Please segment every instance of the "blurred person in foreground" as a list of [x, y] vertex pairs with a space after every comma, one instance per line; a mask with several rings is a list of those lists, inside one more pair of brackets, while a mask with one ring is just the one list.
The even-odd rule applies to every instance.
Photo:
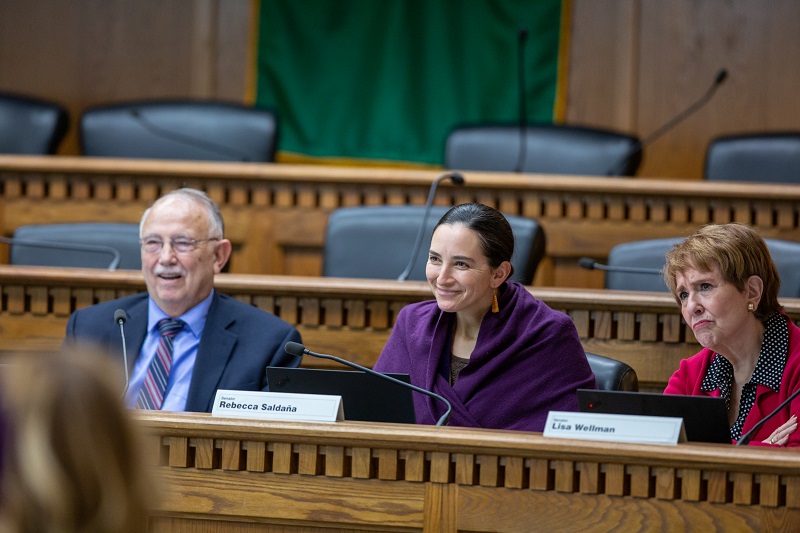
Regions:
[[[449, 425], [535, 431], [542, 431], [549, 411], [579, 411], [576, 389], [597, 387], [572, 319], [535, 299], [522, 284], [508, 281], [513, 268], [510, 262], [514, 249], [514, 238], [510, 224], [498, 210], [481, 204], [471, 203], [453, 207], [440, 219], [433, 232], [425, 274], [436, 300], [407, 305], [400, 312], [389, 339], [374, 368], [379, 371], [409, 373], [413, 384], [444, 396], [454, 406]], [[434, 425], [445, 410], [443, 403], [424, 395], [413, 393], [417, 423]]]
[[14, 533], [135, 533], [146, 531], [148, 509], [155, 486], [151, 471], [143, 464], [139, 439], [121, 399], [119, 378], [121, 371], [108, 356], [83, 349], [81, 353], [48, 356], [18, 355], [0, 367], [0, 401], [7, 426], [3, 448], [3, 470], [0, 474], [0, 531]]
[[123, 351], [119, 326], [114, 313], [121, 308], [127, 316], [125, 329], [128, 360], [131, 368], [127, 399], [128, 407], [174, 411], [210, 412], [217, 389], [257, 391], [267, 389], [265, 370], [267, 366], [298, 366], [301, 359], [285, 353], [284, 346], [288, 341], [302, 342], [296, 327], [273, 315], [214, 290], [214, 276], [221, 272], [230, 257], [232, 245], [224, 236], [223, 220], [217, 204], [202, 191], [184, 188], [172, 191], [159, 198], [143, 215], [140, 224], [142, 266], [147, 292], [108, 301], [76, 311], [71, 315], [66, 330], [66, 344], [77, 340], [94, 342], [121, 359]]
[[[800, 329], [784, 314], [778, 300], [780, 278], [764, 239], [750, 227], [742, 224], [706, 225], [667, 252], [664, 279], [680, 306], [683, 317], [704, 349], [690, 358], [682, 360], [678, 369], [671, 377], [664, 393], [723, 397], [727, 405], [731, 440], [737, 441], [800, 386]], [[749, 444], [779, 447], [800, 445], [796, 414], [800, 408], [800, 399], [796, 399], [766, 423], [753, 437]]]

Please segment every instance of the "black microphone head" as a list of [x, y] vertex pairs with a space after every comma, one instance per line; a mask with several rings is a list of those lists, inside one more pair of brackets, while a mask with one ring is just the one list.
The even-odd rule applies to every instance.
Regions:
[[121, 309], [117, 309], [114, 313], [114, 319], [115, 323], [121, 324], [125, 324], [127, 322], [128, 316], [125, 310]]
[[725, 81], [728, 75], [728, 71], [724, 68], [717, 73], [717, 74], [715, 78], [715, 85], [718, 85]]
[[296, 342], [290, 341], [285, 344], [285, 352], [293, 356], [298, 357], [302, 357], [307, 349], [301, 344]]
[[595, 267], [596, 261], [591, 258], [587, 257], [583, 257], [579, 259], [578, 263], [580, 267], [586, 269], [591, 270], [595, 269]]
[[454, 184], [459, 186], [464, 184], [465, 182], [463, 175], [457, 172], [451, 172], [450, 175], [451, 180]]
[[520, 41], [522, 41], [526, 39], [528, 31], [526, 27], [522, 26], [518, 28], [518, 37]]

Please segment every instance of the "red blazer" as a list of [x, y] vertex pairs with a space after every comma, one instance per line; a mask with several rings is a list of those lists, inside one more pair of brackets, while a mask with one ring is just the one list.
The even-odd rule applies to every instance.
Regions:
[[[778, 393], [763, 385], [757, 385], [755, 402], [743, 424], [742, 436], [800, 387], [800, 329], [787, 317], [789, 332], [789, 352]], [[715, 353], [712, 350], [705, 348], [692, 357], [682, 360], [677, 371], [672, 375], [664, 392], [666, 394], [720, 396], [719, 390], [707, 392], [701, 390], [702, 381]], [[750, 440], [750, 445], [773, 446], [762, 442], [778, 427], [784, 423], [794, 414], [800, 415], [800, 395], [780, 412], [762, 426]], [[791, 434], [786, 446], [800, 446], [800, 429]]]

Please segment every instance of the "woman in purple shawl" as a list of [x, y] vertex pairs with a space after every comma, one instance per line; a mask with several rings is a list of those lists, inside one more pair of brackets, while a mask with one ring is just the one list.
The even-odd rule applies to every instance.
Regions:
[[[596, 388], [596, 383], [573, 323], [570, 318], [538, 301], [519, 283], [507, 281], [513, 270], [510, 260], [514, 249], [514, 237], [509, 223], [499, 211], [485, 205], [472, 203], [456, 206], [445, 214], [434, 229], [426, 270], [426, 275], [436, 300], [408, 305], [402, 309], [388, 341], [374, 368], [380, 372], [410, 373], [412, 384], [444, 396], [453, 406], [449, 425], [535, 431], [542, 431], [549, 411], [578, 411], [577, 388]], [[416, 419], [420, 424], [434, 424], [445, 411], [444, 403], [414, 392]]]

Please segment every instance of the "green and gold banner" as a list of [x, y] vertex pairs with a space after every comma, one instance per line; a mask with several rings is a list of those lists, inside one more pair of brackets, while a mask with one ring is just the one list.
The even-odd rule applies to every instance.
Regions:
[[361, 163], [441, 165], [446, 134], [457, 125], [492, 122], [519, 122], [519, 59], [523, 58], [524, 106], [528, 122], [553, 122], [562, 119], [569, 0], [256, 0], [258, 26], [255, 73], [255, 105], [276, 110], [280, 121], [279, 160]]

